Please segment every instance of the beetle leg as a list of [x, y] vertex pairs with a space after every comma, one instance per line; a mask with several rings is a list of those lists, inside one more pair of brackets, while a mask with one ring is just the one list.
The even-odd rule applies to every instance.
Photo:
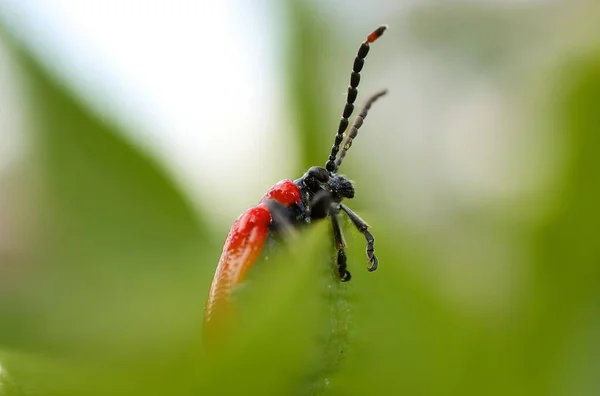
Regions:
[[342, 282], [348, 282], [351, 278], [351, 273], [347, 269], [347, 258], [344, 251], [346, 244], [342, 231], [338, 218], [339, 210], [336, 204], [330, 208], [330, 216], [333, 229], [335, 247], [338, 253], [337, 256], [337, 262], [339, 275]]
[[271, 222], [270, 226], [271, 230], [280, 235], [284, 238], [289, 240], [291, 238], [296, 235], [296, 231], [294, 228], [292, 214], [293, 216], [293, 212], [289, 208], [274, 200], [268, 200], [267, 203], [271, 216]]
[[327, 191], [321, 190], [316, 194], [312, 200], [309, 205], [310, 216], [311, 220], [323, 219], [329, 214], [332, 200], [331, 194]]
[[378, 267], [378, 259], [375, 255], [374, 250], [374, 242], [375, 240], [372, 234], [368, 231], [369, 225], [354, 212], [348, 207], [343, 204], [340, 204], [339, 208], [346, 213], [356, 228], [363, 234], [365, 238], [367, 243], [366, 252], [368, 258], [371, 265], [368, 268], [369, 271], [375, 271]]

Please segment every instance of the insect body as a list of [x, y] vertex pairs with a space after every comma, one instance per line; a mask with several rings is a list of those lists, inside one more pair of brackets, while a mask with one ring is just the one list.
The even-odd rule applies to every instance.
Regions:
[[366, 252], [369, 263], [368, 270], [373, 272], [378, 266], [378, 260], [374, 252], [374, 238], [368, 230], [368, 224], [342, 202], [345, 198], [350, 199], [354, 197], [355, 191], [351, 182], [343, 176], [338, 174], [339, 167], [364, 121], [371, 106], [378, 98], [386, 94], [386, 90], [377, 93], [369, 98], [349, 129], [349, 119], [354, 109], [354, 103], [357, 97], [361, 71], [371, 44], [381, 36], [387, 27], [381, 26], [368, 35], [366, 40], [362, 43], [355, 58], [347, 95], [347, 99], [329, 157], [324, 167], [313, 166], [298, 180], [283, 180], [274, 185], [263, 197], [255, 207], [249, 209], [235, 221], [228, 234], [211, 287], [204, 314], [205, 326], [212, 326], [221, 310], [226, 309], [233, 289], [243, 281], [248, 271], [259, 258], [268, 239], [279, 236], [285, 228], [297, 228], [328, 217], [332, 223], [335, 246], [337, 250], [337, 266], [341, 281], [350, 281], [351, 275], [347, 268], [347, 260], [344, 250], [346, 246], [338, 218], [340, 212], [345, 213], [354, 225], [366, 238]]

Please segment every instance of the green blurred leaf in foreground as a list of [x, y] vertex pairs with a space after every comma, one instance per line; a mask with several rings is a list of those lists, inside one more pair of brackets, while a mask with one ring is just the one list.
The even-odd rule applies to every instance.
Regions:
[[[97, 375], [99, 368], [126, 369], [132, 376], [136, 371], [160, 373], [168, 368], [180, 367], [189, 358], [198, 360], [202, 308], [209, 279], [214, 267], [216, 246], [209, 231], [173, 183], [153, 160], [125, 140], [121, 131], [90, 113], [65, 87], [49, 76], [30, 55], [7, 34], [3, 34], [25, 84], [30, 106], [32, 152], [20, 183], [29, 186], [31, 206], [25, 216], [33, 225], [33, 232], [16, 262], [24, 267], [9, 288], [0, 289], [0, 349], [6, 352], [1, 361], [12, 379], [24, 389], [38, 389], [36, 384], [47, 382], [58, 386], [65, 379], [85, 386], [81, 377], [106, 381], [107, 374]], [[31, 394], [55, 394], [51, 385], [38, 390]], [[69, 375], [53, 375], [55, 367], [60, 374], [64, 367], [77, 369]], [[88, 376], [79, 376], [78, 371], [88, 371]], [[82, 361], [90, 367], [78, 367]], [[86, 394], [82, 390], [68, 394]]]

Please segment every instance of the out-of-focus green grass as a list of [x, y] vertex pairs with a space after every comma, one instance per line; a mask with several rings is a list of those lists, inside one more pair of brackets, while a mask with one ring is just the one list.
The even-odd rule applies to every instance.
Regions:
[[[0, 378], [0, 395], [295, 394], [386, 394], [439, 395], [453, 394], [592, 395], [599, 394], [600, 318], [598, 311], [600, 283], [600, 210], [596, 209], [600, 198], [600, 51], [590, 50], [569, 61], [555, 63], [540, 98], [543, 110], [530, 116], [545, 120], [547, 138], [560, 137], [566, 153], [543, 200], [551, 208], [535, 222], [516, 219], [508, 224], [482, 220], [484, 232], [498, 237], [523, 254], [519, 261], [524, 276], [510, 293], [503, 313], [474, 314], [447, 300], [433, 278], [410, 270], [421, 266], [435, 272], [435, 256], [430, 253], [432, 241], [420, 239], [376, 208], [368, 219], [377, 231], [377, 250], [382, 266], [376, 274], [361, 273], [364, 244], [361, 235], [347, 235], [354, 279], [348, 285], [335, 282], [328, 262], [326, 226], [319, 227], [298, 240], [292, 250], [270, 260], [237, 295], [242, 305], [242, 321], [233, 342], [218, 356], [209, 355], [201, 345], [202, 309], [223, 236], [215, 234], [150, 157], [124, 139], [118, 128], [97, 118], [45, 72], [27, 51], [6, 37], [24, 78], [32, 104], [34, 150], [20, 177], [30, 195], [21, 209], [32, 223], [21, 250], [0, 266], [0, 276], [11, 276], [11, 283], [0, 288], [0, 363], [5, 371]], [[298, 124], [299, 153], [304, 166], [322, 163], [322, 124], [336, 126], [336, 120], [331, 121], [320, 83], [309, 84], [320, 73], [314, 52], [332, 45], [321, 34], [324, 28], [300, 2], [293, 2], [289, 16], [289, 93]], [[362, 182], [364, 188], [377, 189], [380, 181]], [[467, 215], [459, 221], [475, 221]]]

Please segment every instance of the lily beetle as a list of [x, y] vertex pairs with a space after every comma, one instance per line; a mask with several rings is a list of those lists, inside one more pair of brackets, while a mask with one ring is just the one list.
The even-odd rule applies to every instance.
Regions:
[[366, 240], [366, 254], [369, 262], [368, 271], [375, 271], [378, 267], [378, 260], [374, 251], [374, 236], [368, 231], [369, 225], [341, 201], [355, 197], [355, 190], [350, 180], [337, 173], [338, 169], [357, 135], [371, 106], [377, 99], [386, 94], [387, 89], [370, 96], [349, 129], [349, 119], [353, 112], [364, 61], [370, 49], [370, 45], [382, 35], [387, 27], [380, 26], [368, 35], [360, 47], [354, 61], [347, 94], [347, 99], [329, 157], [324, 167], [314, 166], [307, 170], [303, 176], [293, 181], [288, 179], [279, 182], [269, 189], [256, 206], [249, 209], [234, 222], [226, 239], [220, 259], [213, 279], [204, 313], [205, 326], [210, 326], [228, 303], [234, 288], [243, 282], [248, 271], [260, 257], [267, 242], [283, 236], [285, 229], [296, 229], [320, 219], [329, 218], [332, 224], [334, 241], [337, 252], [337, 268], [341, 282], [345, 282], [351, 280], [351, 275], [347, 268], [347, 259], [344, 250], [346, 245], [338, 218], [341, 213], [346, 214], [358, 231], [362, 233]]

